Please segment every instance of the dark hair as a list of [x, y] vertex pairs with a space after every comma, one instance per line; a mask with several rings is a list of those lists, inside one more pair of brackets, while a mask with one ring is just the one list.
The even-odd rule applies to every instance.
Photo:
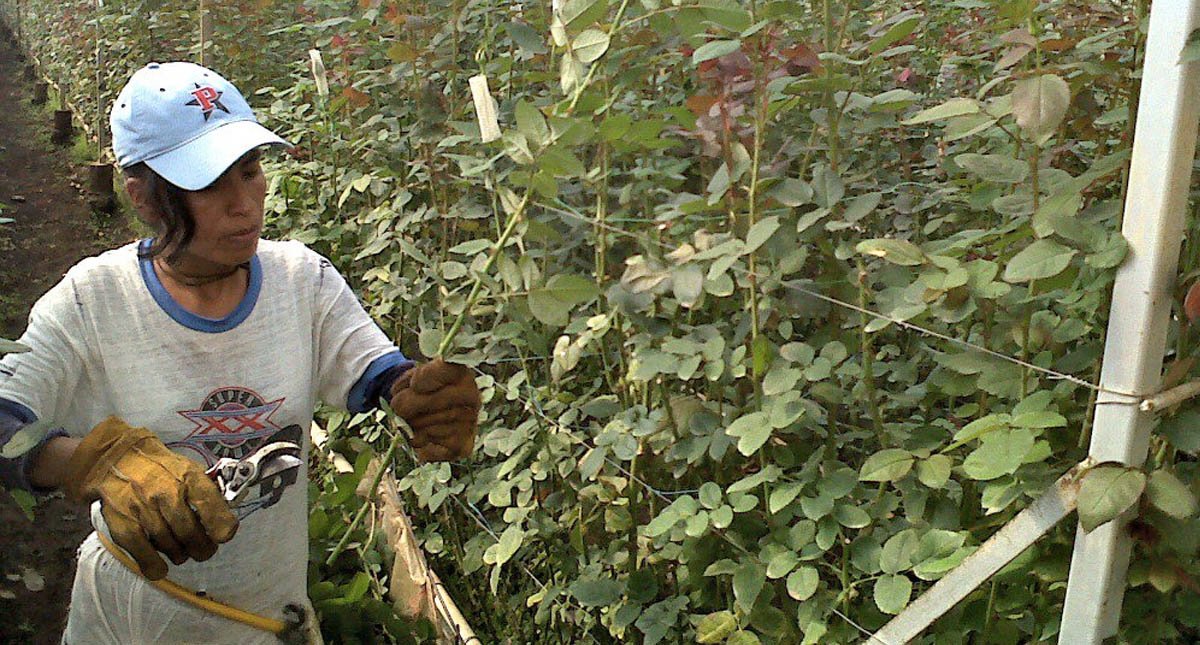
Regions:
[[[161, 255], [169, 248], [174, 248], [173, 252], [166, 258], [169, 263], [176, 261], [181, 253], [191, 241], [195, 233], [195, 221], [185, 199], [186, 190], [171, 183], [143, 162], [138, 162], [122, 169], [127, 176], [136, 178], [146, 183], [149, 199], [148, 206], [159, 215], [159, 220], [157, 234], [151, 245], [143, 249], [139, 248], [139, 258], [151, 259]], [[212, 183], [214, 184], [230, 171], [250, 159], [257, 160], [262, 157], [262, 149], [257, 147], [246, 152]]]
[[151, 209], [159, 214], [157, 233], [151, 245], [139, 249], [139, 258], [154, 258], [161, 255], [170, 247], [174, 247], [173, 253], [167, 257], [168, 263], [176, 260], [179, 254], [190, 242], [195, 232], [195, 222], [184, 196], [186, 191], [168, 181], [142, 161], [122, 169], [126, 175], [145, 182], [148, 194], [148, 204]]

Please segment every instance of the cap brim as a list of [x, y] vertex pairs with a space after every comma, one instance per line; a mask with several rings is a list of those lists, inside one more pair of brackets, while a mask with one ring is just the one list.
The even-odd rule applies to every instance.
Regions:
[[270, 144], [290, 146], [287, 142], [256, 122], [246, 120], [230, 122], [210, 131], [192, 141], [166, 153], [145, 160], [146, 164], [166, 180], [182, 189], [194, 191], [207, 187], [218, 179], [229, 167], [246, 153], [256, 147]]

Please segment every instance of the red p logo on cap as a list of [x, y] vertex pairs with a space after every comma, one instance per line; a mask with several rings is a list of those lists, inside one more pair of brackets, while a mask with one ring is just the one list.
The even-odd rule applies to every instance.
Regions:
[[192, 93], [203, 112], [208, 113], [212, 111], [216, 102], [220, 95], [214, 88], [208, 86], [199, 88]]

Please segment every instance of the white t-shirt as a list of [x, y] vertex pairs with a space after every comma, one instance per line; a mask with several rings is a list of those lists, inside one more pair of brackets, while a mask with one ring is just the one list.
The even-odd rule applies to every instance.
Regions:
[[[405, 359], [366, 313], [342, 277], [329, 262], [300, 243], [262, 241], [251, 263], [249, 289], [239, 308], [222, 320], [205, 319], [182, 309], [161, 286], [150, 261], [138, 259], [138, 244], [131, 244], [82, 261], [35, 304], [22, 342], [33, 350], [0, 360], [0, 395], [79, 437], [111, 414], [156, 433], [171, 449], [208, 466], [221, 457], [240, 457], [268, 442], [286, 440], [301, 444], [305, 463], [294, 481], [284, 481], [234, 509], [242, 520], [237, 534], [208, 561], [169, 565], [169, 579], [239, 608], [281, 619], [287, 602], [306, 606], [308, 430], [317, 400], [352, 409], [365, 409], [364, 385]], [[67, 642], [225, 642], [274, 641], [273, 637], [194, 609], [129, 575], [110, 555], [85, 543], [80, 559], [67, 634]], [[93, 526], [105, 530], [97, 502], [92, 509]]]

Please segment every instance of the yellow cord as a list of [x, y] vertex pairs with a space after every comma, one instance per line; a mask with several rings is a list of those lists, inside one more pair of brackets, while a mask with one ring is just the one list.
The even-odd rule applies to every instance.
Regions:
[[[223, 617], [270, 633], [279, 634], [287, 629], [288, 625], [282, 621], [239, 609], [199, 595], [193, 591], [166, 578], [159, 580], [146, 580], [153, 586], [173, 597], [201, 609]], [[97, 536], [104, 547], [125, 566], [138, 575], [142, 575], [140, 569], [130, 556], [118, 547], [102, 532], [97, 531]]]

